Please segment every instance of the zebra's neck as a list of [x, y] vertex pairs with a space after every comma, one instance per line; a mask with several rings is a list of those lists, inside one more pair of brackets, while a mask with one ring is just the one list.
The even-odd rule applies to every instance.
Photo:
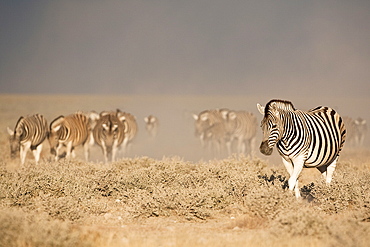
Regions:
[[304, 122], [299, 114], [289, 111], [283, 114], [282, 121], [282, 132], [281, 137], [277, 144], [277, 147], [281, 153], [288, 156], [295, 154], [293, 146], [304, 146], [307, 141], [307, 135], [306, 131], [304, 127]]

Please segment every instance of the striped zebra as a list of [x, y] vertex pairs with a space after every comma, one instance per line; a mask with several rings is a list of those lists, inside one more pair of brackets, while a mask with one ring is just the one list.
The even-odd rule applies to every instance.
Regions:
[[[224, 116], [225, 118], [227, 131], [229, 138], [228, 145], [230, 145], [233, 140], [237, 140], [237, 146], [236, 146], [238, 154], [246, 154], [246, 149], [248, 146], [248, 152], [252, 155], [254, 154], [254, 150], [257, 130], [257, 119], [254, 114], [244, 111], [230, 111]], [[228, 147], [229, 155], [231, 154], [231, 147]]]
[[77, 113], [66, 116], [60, 116], [53, 120], [50, 125], [49, 134], [49, 142], [50, 146], [51, 154], [55, 155], [55, 160], [57, 160], [62, 156], [60, 152], [62, 147], [66, 147], [66, 158], [70, 158], [71, 154], [74, 159], [76, 157], [74, 149], [76, 146], [83, 145], [84, 149], [84, 154], [86, 161], [88, 161], [89, 155], [89, 141], [90, 137], [89, 126], [89, 121], [87, 116], [81, 112], [77, 112]]
[[366, 120], [363, 119], [359, 117], [355, 120], [356, 128], [356, 142], [358, 146], [362, 146], [364, 144], [364, 140], [367, 133], [367, 125]]
[[15, 126], [14, 131], [8, 127], [7, 130], [10, 136], [9, 138], [10, 144], [11, 154], [11, 158], [15, 158], [17, 152], [19, 151], [20, 153], [21, 164], [24, 165], [25, 161], [28, 150], [31, 149], [37, 165], [38, 164], [44, 141], [48, 134], [48, 127], [46, 119], [42, 115], [37, 114], [25, 117], [20, 117]]
[[295, 190], [296, 198], [300, 197], [300, 193], [298, 185], [298, 177], [304, 167], [309, 168], [317, 168], [322, 174], [328, 184], [331, 182], [333, 173], [335, 169], [339, 154], [343, 147], [346, 135], [346, 130], [344, 124], [340, 115], [330, 108], [321, 106], [307, 111], [296, 110], [291, 102], [282, 100], [272, 100], [264, 107], [257, 103], [257, 108], [264, 117], [261, 123], [263, 134], [263, 139], [260, 146], [260, 152], [266, 155], [271, 155], [275, 143], [279, 153], [282, 157], [283, 162], [290, 176], [288, 183], [290, 190]]
[[131, 151], [132, 143], [137, 134], [138, 130], [138, 125], [135, 116], [129, 113], [123, 112], [117, 108], [116, 113], [117, 111], [117, 116], [121, 121], [124, 125], [124, 129], [125, 133], [123, 142], [122, 144], [123, 154], [126, 155]]
[[145, 123], [145, 127], [147, 131], [152, 138], [154, 138], [156, 137], [158, 132], [159, 124], [158, 118], [152, 115], [148, 115], [150, 116], [144, 118]]
[[119, 146], [123, 143], [125, 135], [125, 127], [124, 123], [118, 117], [116, 112], [102, 112], [99, 116], [93, 130], [93, 137], [95, 141], [102, 149], [106, 163], [108, 163], [110, 157], [112, 162], [114, 162], [116, 158], [117, 151]]
[[218, 154], [220, 154], [224, 145], [228, 142], [229, 139], [227, 135], [227, 131], [224, 118], [227, 114], [229, 110], [225, 108], [221, 109], [204, 110], [197, 115], [193, 114], [195, 129], [195, 134], [200, 140], [202, 148], [207, 148], [211, 149]]
[[347, 142], [349, 146], [353, 148], [362, 146], [364, 141], [365, 136], [367, 131], [366, 120], [359, 118], [355, 120], [350, 117], [344, 115], [343, 120], [347, 130]]

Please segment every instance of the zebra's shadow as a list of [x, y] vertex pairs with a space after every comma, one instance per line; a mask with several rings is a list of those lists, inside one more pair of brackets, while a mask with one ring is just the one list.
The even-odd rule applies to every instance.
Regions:
[[[259, 175], [258, 178], [265, 182], [266, 186], [277, 186], [284, 190], [287, 190], [289, 186], [288, 185], [288, 178], [287, 177], [276, 173], [278, 172], [274, 171], [270, 175], [266, 174], [262, 175]], [[313, 192], [315, 188], [315, 184], [313, 181], [311, 184], [305, 185], [301, 188], [300, 189], [301, 196], [303, 200], [305, 200], [310, 203], [314, 202], [315, 198], [312, 192]]]

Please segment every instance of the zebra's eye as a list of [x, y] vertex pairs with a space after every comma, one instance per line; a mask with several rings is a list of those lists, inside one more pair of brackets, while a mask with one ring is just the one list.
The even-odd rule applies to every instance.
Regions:
[[277, 126], [276, 124], [273, 124], [271, 128], [275, 129]]

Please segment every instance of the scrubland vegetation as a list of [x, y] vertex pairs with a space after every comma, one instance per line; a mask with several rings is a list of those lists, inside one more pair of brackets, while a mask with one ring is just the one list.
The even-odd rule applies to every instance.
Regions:
[[[24, 166], [20, 166], [19, 158], [11, 161], [5, 131], [6, 125], [17, 120], [19, 115], [7, 109], [13, 107], [11, 102], [2, 109], [3, 119], [0, 124], [4, 131], [0, 139], [0, 246], [192, 246], [368, 246], [370, 239], [370, 151], [366, 149], [357, 150], [345, 149], [341, 156], [331, 185], [327, 186], [317, 169], [304, 169], [300, 179], [302, 199], [298, 200], [286, 189], [287, 173], [281, 162], [272, 162], [259, 156], [254, 158], [233, 156], [229, 158], [193, 161], [177, 156], [166, 155], [162, 158], [139, 156], [121, 159], [107, 165], [99, 161], [85, 162], [80, 152], [77, 159], [54, 161], [49, 157], [47, 144], [39, 165], [35, 165], [30, 153]], [[93, 155], [103, 157], [99, 149], [94, 149]], [[49, 109], [45, 115], [54, 116]]]
[[[286, 190], [286, 172], [279, 167], [270, 167], [264, 160], [232, 157], [228, 159], [196, 163], [184, 161], [177, 157], [158, 160], [145, 157], [124, 159], [108, 165], [74, 161], [45, 162], [37, 166], [31, 162], [25, 167], [15, 167], [2, 161], [0, 175], [0, 233], [0, 246], [142, 246], [146, 245], [167, 246], [175, 245], [222, 246], [228, 245], [293, 246], [300, 244], [311, 246], [366, 246], [370, 240], [370, 164], [351, 161], [342, 161], [338, 166], [333, 183], [328, 188], [316, 170], [303, 170], [308, 173], [302, 179], [309, 182], [304, 184], [302, 191], [304, 198], [297, 201], [292, 193]], [[370, 153], [350, 153], [370, 157]]]

